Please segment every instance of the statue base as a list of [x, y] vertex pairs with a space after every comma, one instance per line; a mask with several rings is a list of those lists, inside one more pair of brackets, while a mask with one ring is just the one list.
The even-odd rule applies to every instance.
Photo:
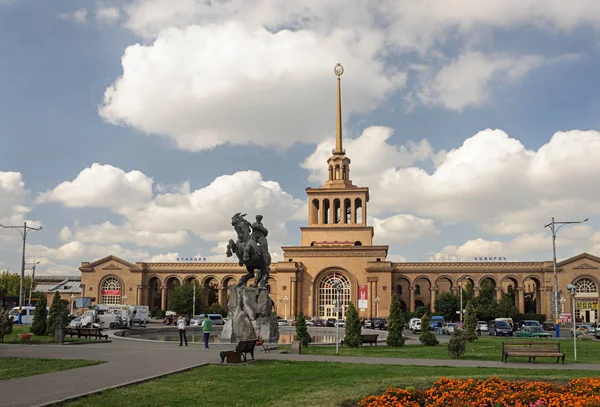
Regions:
[[277, 322], [276, 317], [272, 312], [273, 302], [269, 295], [267, 289], [251, 287], [241, 287], [229, 286], [230, 298], [228, 304], [228, 317], [223, 329], [221, 336], [221, 341], [224, 342], [236, 343], [240, 341], [256, 339], [259, 335], [267, 342], [276, 344], [279, 340], [279, 328]]

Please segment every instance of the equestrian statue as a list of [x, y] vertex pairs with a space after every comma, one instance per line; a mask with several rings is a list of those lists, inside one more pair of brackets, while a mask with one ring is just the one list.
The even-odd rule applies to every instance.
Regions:
[[[255, 279], [252, 287], [266, 288], [268, 281], [271, 261], [271, 257], [269, 252], [267, 239], [268, 231], [262, 223], [262, 215], [256, 215], [256, 222], [252, 223], [245, 219], [246, 214], [236, 213], [232, 218], [232, 224], [237, 234], [237, 241], [229, 240], [226, 255], [230, 257], [235, 253], [238, 258], [240, 266], [246, 266], [248, 273], [240, 279], [237, 287], [245, 287], [248, 280], [254, 277]], [[259, 270], [258, 274], [255, 277], [255, 270]]]

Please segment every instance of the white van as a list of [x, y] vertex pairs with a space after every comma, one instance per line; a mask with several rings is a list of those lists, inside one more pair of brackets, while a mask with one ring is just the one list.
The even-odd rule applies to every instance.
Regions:
[[417, 332], [421, 332], [422, 329], [421, 324], [421, 319], [419, 319], [414, 323], [412, 331], [415, 335]]
[[[34, 317], [35, 306], [22, 306], [22, 315], [21, 320], [22, 324], [32, 324]], [[9, 312], [9, 317], [14, 324], [18, 323], [18, 315], [19, 307], [13, 307]]]
[[414, 330], [414, 327], [417, 321], [421, 322], [420, 318], [411, 318], [409, 322], [409, 330]]
[[495, 321], [502, 321], [507, 323], [513, 328], [514, 326], [512, 318], [496, 318]]

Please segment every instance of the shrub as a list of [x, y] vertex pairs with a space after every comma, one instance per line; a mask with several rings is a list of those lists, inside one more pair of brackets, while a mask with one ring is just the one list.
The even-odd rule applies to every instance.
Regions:
[[0, 310], [0, 342], [4, 342], [4, 336], [7, 336], [11, 334], [13, 326], [12, 321], [9, 317], [9, 312], [5, 310], [1, 309]]
[[164, 310], [160, 309], [155, 309], [151, 315], [153, 318], [160, 319], [164, 319], [166, 315], [166, 313]]
[[312, 337], [309, 335], [304, 315], [301, 311], [297, 316], [295, 326], [296, 324], [296, 334], [295, 339], [301, 342], [303, 346], [308, 346], [309, 343], [312, 342]]
[[46, 296], [42, 295], [36, 304], [33, 322], [30, 331], [35, 335], [41, 336], [46, 335], [47, 329], [47, 320], [48, 316]]
[[451, 337], [448, 344], [448, 350], [449, 356], [455, 359], [459, 359], [466, 351], [466, 339], [465, 330], [458, 328], [455, 328]]
[[355, 348], [360, 346], [362, 342], [361, 335], [361, 325], [357, 310], [356, 309], [352, 302], [350, 302], [348, 308], [346, 316], [345, 327], [345, 335], [344, 344], [350, 347]]
[[466, 340], [470, 342], [477, 340], [476, 331], [477, 320], [477, 316], [474, 308], [471, 302], [469, 301], [466, 306], [466, 310], [464, 323]]
[[429, 346], [435, 346], [439, 344], [439, 342], [435, 336], [430, 329], [431, 315], [427, 310], [421, 319], [421, 329], [420, 340], [424, 345]]
[[56, 291], [54, 296], [48, 317], [47, 324], [47, 335], [54, 335], [55, 329], [61, 327], [67, 326], [67, 321], [68, 313], [66, 309], [58, 291]]
[[386, 341], [387, 345], [393, 347], [397, 347], [404, 346], [405, 343], [403, 335], [404, 323], [404, 317], [403, 313], [401, 309], [400, 301], [397, 295], [393, 293], [391, 303], [389, 319], [388, 324], [388, 335]]

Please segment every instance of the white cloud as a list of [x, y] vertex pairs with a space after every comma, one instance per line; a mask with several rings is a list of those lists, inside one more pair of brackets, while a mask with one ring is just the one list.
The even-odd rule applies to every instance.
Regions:
[[119, 9], [115, 7], [101, 7], [96, 9], [96, 19], [99, 23], [104, 24], [111, 24], [116, 22], [119, 20], [120, 14]]
[[296, 142], [315, 142], [323, 139], [324, 134], [333, 130], [336, 80], [332, 70], [338, 60], [348, 65], [343, 78], [353, 85], [344, 88], [344, 117], [374, 109], [388, 93], [404, 86], [405, 75], [385, 66], [376, 56], [382, 40], [378, 34], [364, 33], [358, 37], [353, 31], [335, 30], [326, 36], [310, 31], [280, 31], [274, 34], [263, 28], [230, 21], [221, 25], [191, 26], [183, 30], [175, 28], [162, 31], [153, 44], [145, 46], [139, 44], [128, 47], [122, 60], [124, 74], [106, 90], [104, 103], [100, 110], [101, 116], [110, 123], [132, 126], [146, 133], [166, 136], [182, 149], [193, 151], [205, 150], [227, 143], [244, 145], [251, 144], [288, 146]]
[[[411, 165], [418, 161], [433, 159], [432, 147], [426, 139], [417, 143], [409, 141], [404, 145], [396, 146], [387, 142], [394, 132], [390, 127], [372, 126], [364, 130], [362, 134], [355, 139], [346, 139], [342, 142], [352, 161], [350, 177], [355, 185], [366, 185], [375, 177], [379, 176], [386, 169]], [[301, 166], [309, 171], [309, 181], [324, 183], [327, 179], [327, 159], [331, 156], [331, 152], [336, 143], [332, 136], [325, 141], [321, 142], [310, 156], [305, 159]]]
[[231, 218], [236, 212], [247, 213], [249, 221], [254, 221], [254, 215], [259, 214], [265, 215], [263, 222], [270, 232], [269, 237], [270, 241], [285, 241], [286, 233], [285, 222], [297, 213], [305, 202], [296, 199], [282, 189], [277, 182], [263, 180], [260, 173], [253, 171], [245, 171], [218, 177], [209, 186], [186, 193], [159, 194], [144, 207], [128, 214], [128, 221], [134, 230], [167, 233], [186, 229], [208, 241], [225, 241], [236, 236], [231, 226]]
[[485, 55], [480, 52], [466, 52], [443, 67], [429, 83], [424, 83], [418, 96], [422, 103], [433, 106], [441, 106], [449, 110], [460, 110], [464, 108], [481, 104], [488, 99], [492, 85], [514, 82], [544, 63], [545, 59], [538, 55], [530, 55], [518, 57], [505, 55]]
[[83, 227], [78, 227], [75, 231], [73, 239], [80, 242], [87, 243], [107, 244], [122, 243], [130, 243], [138, 246], [159, 247], [171, 247], [183, 245], [187, 242], [188, 238], [187, 232], [183, 230], [178, 230], [170, 232], [153, 232], [133, 229], [130, 224], [119, 225], [115, 225], [108, 221], [101, 224], [91, 225]]
[[70, 13], [58, 13], [57, 16], [60, 19], [65, 21], [72, 22], [78, 24], [85, 24], [87, 19], [88, 13], [87, 9], [83, 8], [82, 8]]
[[[600, 171], [600, 163], [595, 157], [600, 156], [600, 132], [575, 130], [555, 133], [549, 142], [535, 151], [526, 149], [521, 142], [509, 137], [504, 131], [487, 129], [467, 139], [462, 146], [447, 152], [432, 152], [430, 146], [415, 156], [420, 159], [429, 155], [438, 166], [431, 172], [416, 166], [421, 161], [399, 154], [379, 155], [380, 150], [403, 151], [401, 146], [389, 146], [385, 138], [370, 138], [369, 149], [352, 147], [352, 142], [347, 143], [347, 154], [352, 159], [351, 176], [355, 184], [369, 186], [371, 190], [370, 213], [408, 213], [446, 224], [466, 222], [476, 224], [483, 232], [498, 234], [517, 234], [537, 231], [553, 217], [577, 220], [600, 213], [597, 203], [600, 198], [600, 179], [596, 176]], [[322, 153], [323, 146], [318, 146], [314, 153], [302, 165], [311, 171], [311, 176], [321, 173], [326, 166], [313, 157]], [[326, 177], [319, 175], [324, 182]]]
[[374, 244], [403, 244], [410, 243], [432, 236], [440, 234], [440, 230], [435, 225], [431, 219], [424, 219], [412, 215], [402, 214], [398, 214], [384, 219], [373, 218], [371, 223], [374, 228]]
[[77, 241], [72, 241], [56, 248], [52, 248], [42, 245], [27, 245], [27, 251], [28, 255], [34, 255], [52, 262], [61, 261], [88, 259], [98, 259], [107, 256], [111, 254], [132, 261], [138, 261], [149, 257], [148, 253], [144, 251], [134, 250], [128, 249], [116, 244], [110, 245], [87, 245]]
[[126, 172], [110, 165], [103, 165], [96, 163], [89, 168], [83, 169], [74, 180], [63, 182], [53, 189], [40, 195], [37, 202], [59, 202], [68, 207], [106, 207], [110, 208], [133, 207], [152, 198], [152, 179], [137, 171]]
[[29, 195], [28, 191], [25, 189], [25, 185], [19, 172], [0, 172], [0, 224], [19, 224], [23, 222], [25, 216], [29, 213], [30, 209], [25, 206]]
[[62, 228], [59, 234], [59, 236], [60, 240], [65, 242], [71, 240], [72, 236], [72, 232], [69, 227], [66, 226]]
[[180, 256], [178, 252], [169, 252], [169, 253], [153, 255], [153, 256], [144, 261], [151, 262], [176, 262]]

